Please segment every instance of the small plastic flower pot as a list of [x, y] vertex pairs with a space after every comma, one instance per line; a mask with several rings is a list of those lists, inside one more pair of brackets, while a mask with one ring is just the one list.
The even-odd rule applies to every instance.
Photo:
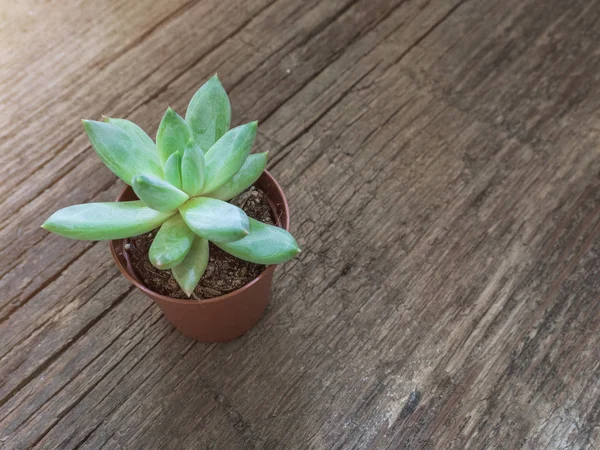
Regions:
[[[109, 241], [111, 253], [119, 269], [126, 278], [145, 294], [157, 303], [167, 318], [179, 332], [191, 338], [206, 342], [223, 342], [232, 340], [244, 334], [259, 322], [269, 302], [273, 277], [276, 265], [270, 265], [256, 278], [241, 288], [222, 296], [201, 300], [172, 298], [158, 294], [144, 285], [133, 269], [124, 249], [128, 239]], [[255, 184], [266, 193], [277, 225], [289, 231], [289, 208], [282, 189], [266, 169]], [[128, 185], [118, 197], [117, 201], [129, 201], [139, 199]]]

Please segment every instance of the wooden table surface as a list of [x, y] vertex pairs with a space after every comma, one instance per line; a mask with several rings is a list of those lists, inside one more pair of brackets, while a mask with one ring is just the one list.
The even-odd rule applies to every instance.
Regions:
[[[91, 449], [600, 449], [600, 0], [331, 0], [77, 1], [4, 0], [0, 7], [0, 212], [0, 448]], [[126, 282], [115, 266], [105, 243], [71, 241], [38, 228], [50, 213], [69, 204], [113, 200], [123, 186], [93, 153], [79, 120], [107, 115], [135, 120], [153, 136], [167, 105], [182, 113], [195, 90], [216, 71], [231, 96], [234, 124], [259, 119], [256, 151], [270, 150], [269, 168], [284, 187], [292, 209], [292, 230], [304, 250], [300, 257], [278, 268], [270, 306], [263, 320], [248, 334], [230, 344], [198, 344], [177, 333], [151, 301]]]

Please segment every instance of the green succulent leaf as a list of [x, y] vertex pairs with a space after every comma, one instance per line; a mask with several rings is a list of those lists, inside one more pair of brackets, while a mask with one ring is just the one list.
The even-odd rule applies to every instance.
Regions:
[[182, 158], [180, 153], [177, 152], [170, 155], [163, 168], [164, 173], [164, 177], [166, 181], [178, 189], [182, 189], [181, 169], [182, 165]]
[[89, 203], [64, 208], [56, 212], [43, 223], [42, 228], [68, 238], [86, 240], [107, 240], [120, 239], [143, 234], [156, 228], [174, 213], [166, 213], [157, 211], [146, 206], [140, 201], [123, 202]]
[[186, 121], [192, 130], [196, 142], [205, 153], [229, 130], [231, 116], [231, 107], [227, 94], [216, 74], [195, 93], [188, 106], [186, 114]]
[[227, 201], [239, 194], [252, 185], [261, 175], [266, 167], [267, 159], [267, 152], [255, 154], [249, 155], [239, 171], [227, 182], [219, 188], [212, 192], [204, 194], [209, 197]]
[[194, 290], [204, 273], [208, 263], [209, 257], [209, 244], [207, 240], [199, 236], [195, 236], [191, 248], [182, 262], [171, 269], [173, 275], [176, 281], [187, 295], [191, 296]]
[[249, 231], [249, 227], [248, 218], [243, 210], [231, 204], [216, 199], [201, 197], [197, 197], [190, 200], [180, 207], [179, 210], [186, 224], [198, 235], [211, 241], [221, 241], [226, 242], [238, 240], [247, 235]]
[[125, 119], [116, 118], [112, 118], [103, 116], [103, 121], [115, 125], [129, 133], [137, 136], [139, 142], [149, 151], [156, 153], [156, 146], [154, 142], [151, 137], [147, 135], [143, 129], [133, 122]]
[[297, 243], [291, 234], [282, 228], [275, 226], [266, 224], [250, 218], [250, 231], [249, 235], [235, 242], [215, 242], [215, 244], [223, 250], [238, 258], [255, 263], [268, 265], [281, 263], [290, 260], [300, 252], [300, 250]]
[[168, 158], [174, 153], [180, 151], [182, 152], [191, 136], [191, 131], [184, 119], [169, 107], [163, 117], [158, 129], [156, 139], [156, 144], [161, 163], [165, 164]]
[[158, 178], [146, 175], [138, 175], [132, 179], [132, 188], [139, 198], [149, 207], [158, 211], [171, 211], [175, 210], [189, 199], [188, 195], [171, 184]]
[[87, 120], [83, 120], [83, 125], [95, 151], [108, 168], [126, 183], [131, 185], [134, 176], [141, 174], [154, 176], [162, 179], [163, 174], [160, 162], [156, 153], [140, 143], [139, 137], [133, 132], [111, 123]]
[[183, 261], [190, 249], [195, 236], [192, 230], [187, 227], [180, 214], [176, 214], [164, 222], [155, 237], [149, 251], [149, 259], [154, 266], [159, 269], [169, 269], [177, 265]]
[[197, 196], [201, 191], [204, 183], [205, 167], [205, 161], [203, 152], [193, 139], [190, 139], [185, 148], [182, 159], [181, 168], [182, 189], [190, 196]]
[[252, 122], [232, 129], [217, 141], [206, 154], [205, 159], [206, 164], [205, 173], [205, 180], [203, 188], [203, 192], [211, 192], [219, 188], [232, 178], [240, 169], [246, 160], [250, 152], [257, 130], [257, 122]]

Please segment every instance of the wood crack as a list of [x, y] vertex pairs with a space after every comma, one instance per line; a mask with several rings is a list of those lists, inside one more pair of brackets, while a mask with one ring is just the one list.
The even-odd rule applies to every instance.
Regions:
[[83, 335], [110, 312], [115, 307], [120, 303], [131, 293], [135, 286], [130, 286], [124, 294], [122, 294], [113, 301], [110, 304], [103, 312], [94, 318], [84, 327], [75, 334], [72, 339], [62, 345], [56, 352], [51, 355], [29, 375], [19, 382], [19, 384], [8, 393], [4, 398], [0, 399], [0, 408], [9, 401], [14, 395], [35, 378], [43, 372], [79, 339]]
[[83, 250], [78, 253], [63, 266], [62, 268], [47, 279], [43, 283], [24, 298], [19, 300], [17, 306], [9, 302], [9, 306], [5, 307], [6, 312], [2, 311], [2, 317], [0, 317], [0, 325], [4, 322], [10, 319], [11, 316], [20, 308], [28, 303], [33, 298], [55, 281], [67, 270], [93, 247], [96, 244], [91, 244]]
[[[31, 412], [28, 416], [23, 419], [21, 423], [16, 429], [17, 431], [21, 426], [21, 425], [26, 423], [46, 405], [48, 404], [64, 390], [72, 382], [82, 373], [99, 359], [107, 349], [108, 349], [128, 330], [125, 328], [107, 344], [89, 361], [76, 373], [74, 374], [67, 380], [47, 399], [35, 410]], [[144, 315], [146, 311], [150, 310], [151, 305], [149, 305], [131, 325], [132, 326], [136, 324]], [[116, 274], [116, 276], [110, 279], [103, 287], [104, 287], [118, 276], [121, 274]], [[6, 419], [5, 415], [0, 421]], [[115, 364], [116, 366], [122, 359]]]

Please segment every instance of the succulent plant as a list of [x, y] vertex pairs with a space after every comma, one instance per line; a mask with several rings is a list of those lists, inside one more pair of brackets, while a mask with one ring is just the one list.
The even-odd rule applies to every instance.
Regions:
[[258, 264], [277, 264], [291, 259], [300, 251], [294, 237], [284, 229], [248, 218], [243, 210], [227, 202], [248, 188], [259, 178], [266, 166], [267, 153], [249, 154], [257, 131], [257, 121], [230, 129], [231, 108], [227, 95], [216, 74], [196, 92], [188, 105], [185, 120], [169, 107], [164, 115], [158, 129], [155, 142], [139, 127], [131, 121], [104, 117], [103, 121], [83, 120], [83, 124], [95, 151], [108, 168], [132, 188], [138, 197], [139, 201], [92, 203], [71, 206], [55, 212], [41, 227], [68, 238], [88, 240], [109, 240], [126, 238], [143, 234], [160, 226], [149, 251], [149, 259], [156, 268], [170, 271], [185, 293], [190, 296], [205, 271], [209, 257], [209, 241], [235, 257]]

